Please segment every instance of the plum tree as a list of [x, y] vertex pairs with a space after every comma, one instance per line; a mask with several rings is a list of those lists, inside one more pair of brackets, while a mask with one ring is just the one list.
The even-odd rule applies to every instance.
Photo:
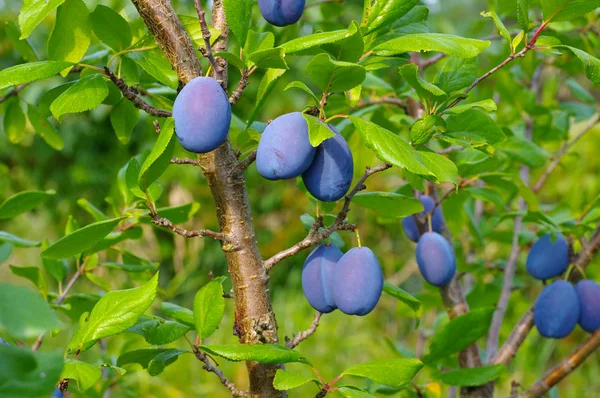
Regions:
[[546, 280], [557, 276], [565, 272], [569, 264], [569, 246], [561, 234], [557, 234], [556, 241], [552, 242], [550, 234], [545, 234], [533, 244], [527, 257], [526, 264], [526, 268], [530, 275], [539, 280]]
[[[411, 241], [416, 242], [418, 241], [420, 235], [416, 220], [413, 216], [403, 218], [402, 223], [405, 234]], [[441, 233], [441, 229], [444, 221], [441, 207], [437, 206], [434, 211], [431, 218], [432, 229], [434, 232]], [[426, 195], [423, 195], [419, 198], [424, 209], [425, 210], [419, 213], [420, 217], [425, 217], [435, 208], [435, 201], [430, 197]]]
[[453, 249], [443, 236], [435, 232], [427, 232], [422, 235], [416, 247], [416, 257], [419, 270], [426, 281], [435, 286], [442, 286], [448, 284], [452, 279], [456, 271], [456, 258]]
[[382, 293], [383, 285], [383, 273], [380, 264], [372, 250], [364, 246], [353, 248], [345, 253], [336, 264], [333, 275], [333, 299], [338, 308], [343, 312], [349, 315], [358, 315], [363, 316], [371, 312], [377, 304]]
[[333, 125], [329, 125], [330, 129], [335, 133], [335, 136], [326, 140], [317, 147], [316, 154], [312, 163], [308, 169], [302, 174], [302, 178], [307, 189], [314, 197], [322, 201], [329, 202], [336, 201], [343, 197], [350, 187], [352, 181], [354, 169], [352, 153], [344, 137], [337, 131]]
[[557, 280], [543, 289], [536, 302], [534, 312], [534, 323], [540, 334], [545, 337], [552, 338], [563, 338], [569, 335], [575, 328], [579, 319], [580, 313], [580, 304], [578, 296], [574, 286], [569, 282], [562, 280]]
[[272, 121], [265, 129], [261, 136], [256, 155], [256, 164], [258, 172], [265, 178], [272, 180], [286, 179], [298, 177], [309, 168], [315, 156], [316, 150], [310, 143], [308, 133], [308, 124], [300, 112], [293, 112], [279, 117]]
[[305, 0], [259, 0], [258, 2], [260, 11], [263, 17], [271, 24], [277, 26], [284, 26], [296, 23], [302, 15], [305, 5]]
[[580, 307], [579, 324], [585, 331], [592, 333], [600, 328], [600, 284], [591, 280], [580, 280], [575, 287], [575, 288], [579, 298]]
[[208, 77], [196, 77], [187, 84], [176, 97], [173, 107], [173, 116], [175, 123], [175, 132], [180, 143], [186, 150], [196, 153], [207, 153], [217, 148], [226, 138], [230, 127], [231, 119], [231, 106], [225, 92], [215, 79]]
[[333, 274], [336, 264], [343, 254], [335, 245], [330, 245], [322, 244], [312, 251], [305, 261], [302, 272], [302, 286], [304, 294], [306, 298], [313, 308], [322, 313], [329, 313], [336, 309], [337, 307], [333, 299]]

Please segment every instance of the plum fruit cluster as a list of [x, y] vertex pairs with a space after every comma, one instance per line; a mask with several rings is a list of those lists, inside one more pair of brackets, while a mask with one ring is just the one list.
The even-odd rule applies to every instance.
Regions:
[[[426, 220], [422, 234], [419, 228], [416, 218], [413, 216], [406, 217], [402, 221], [403, 228], [407, 237], [413, 242], [417, 242], [416, 253], [416, 259], [420, 272], [425, 280], [432, 285], [440, 287], [449, 283], [452, 279], [456, 271], [456, 259], [453, 248], [447, 240], [440, 234], [444, 223], [442, 211], [440, 206], [436, 206], [435, 201], [429, 196], [423, 195], [419, 198], [424, 209], [419, 215], [421, 219]], [[427, 217], [431, 216], [431, 231], [427, 232], [429, 225]]]
[[230, 127], [231, 119], [231, 106], [225, 92], [216, 80], [210, 77], [197, 77], [190, 81], [179, 93], [175, 100], [172, 113], [175, 123], [175, 131], [179, 142], [186, 150], [196, 153], [207, 153], [212, 151], [225, 141]]
[[346, 193], [350, 187], [354, 170], [352, 153], [347, 143], [341, 134], [331, 124], [329, 127], [335, 135], [324, 141], [316, 148], [311, 145], [308, 133], [308, 124], [300, 112], [293, 112], [274, 119], [265, 129], [261, 136], [257, 151], [256, 162], [258, 172], [265, 178], [271, 180], [278, 180], [294, 178], [301, 176], [308, 191], [316, 198], [322, 201], [331, 202], [341, 199]]
[[364, 246], [353, 248], [344, 254], [336, 246], [323, 244], [311, 252], [304, 264], [302, 272], [302, 287], [306, 298], [313, 308], [322, 313], [329, 313], [337, 309], [348, 315], [364, 316], [371, 312], [379, 301], [383, 288], [383, 274], [380, 264], [372, 250]]
[[258, 0], [259, 8], [264, 19], [271, 24], [277, 26], [284, 26], [296, 23], [301, 18], [305, 5], [305, 0]]
[[[592, 333], [600, 328], [600, 284], [590, 280], [581, 280], [575, 286], [566, 280], [558, 279], [545, 287], [537, 299], [534, 309], [534, 322], [538, 331], [543, 337], [560, 339], [569, 335], [578, 324], [587, 332]], [[545, 234], [532, 245], [526, 261], [526, 267], [529, 274], [538, 280], [545, 280], [557, 277], [567, 270], [570, 262], [569, 255], [569, 245], [561, 234], [558, 234], [553, 242], [550, 234]]]

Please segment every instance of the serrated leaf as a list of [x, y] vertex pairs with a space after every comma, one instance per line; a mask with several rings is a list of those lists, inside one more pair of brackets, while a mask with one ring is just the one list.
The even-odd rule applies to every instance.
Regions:
[[94, 386], [102, 377], [102, 373], [99, 367], [97, 366], [76, 360], [71, 359], [67, 359], [60, 377], [62, 379], [68, 379], [75, 380], [79, 389], [85, 391]]
[[269, 95], [274, 88], [276, 84], [281, 77], [286, 71], [282, 69], [268, 69], [265, 73], [259, 85], [256, 99], [256, 103], [252, 111], [247, 124], [249, 126], [252, 124], [258, 115], [258, 114], [264, 105]]
[[253, 0], [223, 0], [223, 5], [225, 12], [226, 20], [229, 27], [235, 36], [240, 47], [244, 47], [247, 38], [248, 28], [252, 10]]
[[480, 14], [484, 17], [492, 19], [494, 23], [499, 34], [510, 44], [511, 44], [512, 40], [511, 36], [508, 30], [502, 21], [496, 13], [495, 11], [486, 11], [488, 12], [483, 12]]
[[490, 41], [484, 41], [452, 35], [435, 33], [420, 33], [407, 35], [390, 40], [377, 46], [373, 50], [374, 54], [388, 56], [411, 52], [427, 52], [432, 51], [441, 52], [457, 58], [472, 58], [480, 54], [490, 45]]
[[0, 231], [0, 242], [6, 242], [16, 247], [22, 247], [24, 248], [41, 246], [41, 242], [32, 241], [21, 238], [17, 236], [4, 231]]
[[71, 62], [61, 61], [41, 61], [39, 62], [32, 62], [13, 66], [4, 69], [0, 71], [0, 89], [25, 83], [27, 83], [43, 79], [53, 76], [57, 74], [64, 69], [73, 65]]
[[109, 46], [116, 52], [124, 50], [130, 46], [132, 39], [132, 34], [130, 26], [127, 22], [121, 15], [111, 8], [103, 5], [98, 5], [90, 15], [90, 20], [94, 33], [101, 41]]
[[172, 118], [168, 118], [161, 128], [161, 131], [150, 153], [144, 161], [140, 169], [138, 180], [139, 186], [144, 190], [152, 184], [166, 169], [170, 165], [170, 161], [175, 147], [174, 130], [174, 122]]
[[48, 293], [48, 286], [47, 281], [41, 269], [34, 266], [28, 267], [11, 265], [9, 266], [13, 274], [26, 279], [32, 282], [36, 287], [45, 299]]
[[415, 91], [421, 100], [427, 105], [428, 109], [432, 107], [435, 103], [439, 104], [443, 103], [448, 97], [447, 93], [443, 90], [435, 85], [424, 80], [419, 74], [418, 66], [415, 64], [408, 64], [399, 68], [399, 72], [406, 81]]
[[30, 190], [32, 191], [22, 191], [6, 199], [0, 206], [0, 219], [8, 219], [29, 211], [33, 209], [51, 197], [55, 195], [55, 190], [39, 191]]
[[300, 53], [305, 54], [310, 50], [325, 44], [334, 43], [342, 40], [355, 34], [358, 28], [355, 22], [353, 22], [348, 29], [339, 30], [328, 32], [316, 33], [291, 40], [278, 47], [283, 48], [286, 54]]
[[578, 49], [574, 47], [563, 45], [556, 45], [555, 48], [564, 48], [569, 50], [581, 61], [584, 66], [586, 75], [591, 81], [597, 85], [600, 85], [600, 59], [596, 58], [582, 50]]
[[319, 104], [319, 100], [312, 90], [302, 82], [300, 81], [292, 81], [285, 87], [283, 91], [286, 91], [293, 88], [301, 90], [310, 95], [313, 100], [314, 100], [316, 104]]
[[496, 150], [505, 154], [511, 158], [530, 167], [535, 168], [541, 167], [545, 165], [548, 158], [548, 154], [545, 150], [531, 141], [514, 136], [494, 146]]
[[50, 146], [56, 150], [61, 151], [64, 147], [64, 141], [49, 121], [39, 113], [35, 106], [31, 104], [27, 104], [27, 113], [29, 121], [33, 127], [36, 134], [37, 134]]
[[341, 92], [349, 90], [361, 84], [364, 80], [366, 76], [366, 70], [360, 65], [353, 63], [342, 61], [335, 61], [327, 54], [319, 54], [312, 59], [308, 64], [306, 68], [308, 74], [313, 81], [325, 92]]
[[275, 40], [274, 34], [271, 32], [266, 32], [258, 33], [252, 30], [249, 30], [247, 40], [244, 46], [243, 56], [245, 61], [247, 61], [247, 56], [255, 52], [267, 49], [273, 48]]
[[140, 111], [134, 106], [132, 102], [123, 97], [119, 101], [112, 109], [110, 116], [110, 122], [119, 140], [122, 144], [126, 144], [129, 142], [130, 136], [137, 123], [139, 120]]
[[447, 132], [443, 135], [455, 138], [468, 141], [476, 145], [480, 145], [485, 143], [494, 144], [505, 140], [505, 134], [490, 117], [480, 110], [473, 108], [459, 114], [451, 115], [446, 121]]
[[335, 133], [330, 129], [328, 125], [317, 118], [313, 116], [306, 114], [302, 114], [308, 125], [309, 140], [312, 146], [315, 147], [319, 146], [322, 142], [330, 138], [335, 136]]
[[374, 361], [356, 365], [345, 370], [342, 374], [363, 377], [367, 378], [377, 383], [383, 384], [395, 387], [401, 387], [409, 383], [417, 373], [424, 365], [419, 359], [413, 358], [405, 358], [401, 359]]
[[487, 112], [492, 112], [497, 110], [497, 104], [491, 99], [484, 100], [460, 105], [444, 110], [444, 113], [454, 114], [458, 114], [474, 108], [480, 108]]
[[103, 296], [94, 307], [87, 318], [86, 322], [84, 317], [77, 330], [68, 346], [68, 350], [73, 351], [84, 350], [92, 346], [99, 339], [118, 334], [126, 330], [135, 324], [137, 320], [150, 306], [153, 302], [156, 295], [158, 284], [158, 272], [149, 281], [140, 287], [124, 290], [112, 291]]
[[140, 52], [130, 52], [125, 55], [130, 58], [151, 76], [161, 83], [173, 89], [176, 89], [178, 85], [178, 78], [169, 61], [165, 58], [163, 52], [157, 49], [156, 50], [152, 50]]
[[17, 144], [21, 142], [25, 135], [26, 131], [25, 129], [26, 125], [26, 118], [22, 108], [20, 98], [17, 97], [8, 99], [5, 109], [3, 125], [5, 133], [12, 144]]
[[161, 303], [161, 310], [165, 315], [174, 319], [188, 326], [195, 327], [194, 315], [193, 311], [187, 308], [172, 303], [166, 302]]
[[[90, 27], [89, 16], [89, 11], [83, 0], [67, 0], [57, 8], [56, 22], [48, 40], [47, 46], [48, 58], [51, 60], [58, 60], [67, 61], [75, 63], [79, 62], [86, 52], [90, 44], [92, 31]], [[60, 73], [64, 77], [69, 73], [70, 67]]]
[[546, 22], [551, 21], [555, 22], [562, 21], [568, 21], [584, 15], [594, 10], [600, 6], [597, 0], [541, 0], [544, 19]]
[[62, 115], [69, 113], [77, 113], [87, 111], [99, 106], [108, 95], [109, 91], [105, 81], [101, 75], [97, 74], [89, 75], [83, 77], [54, 100], [51, 105], [50, 109], [55, 118], [59, 120]]
[[354, 386], [341, 386], [337, 389], [339, 393], [346, 398], [375, 398], [377, 397], [365, 391], [364, 390]]
[[422, 150], [424, 151], [416, 151], [420, 156], [422, 162], [425, 167], [432, 172], [432, 174], [436, 177], [438, 181], [445, 182], [450, 182], [458, 186], [458, 170], [456, 165], [451, 160], [446, 157], [433, 152]]
[[60, 239], [40, 253], [43, 258], [54, 259], [60, 259], [73, 256], [88, 250], [110, 233], [118, 224], [123, 218], [118, 218], [97, 222], [76, 230]]
[[132, 363], [137, 363], [147, 370], [152, 377], [162, 373], [165, 367], [176, 361], [179, 355], [190, 352], [176, 349], [154, 348], [148, 348], [127, 352], [119, 356], [117, 360], [117, 365], [121, 366]]
[[11, 21], [5, 21], [5, 31], [7, 35], [12, 42], [15, 48], [21, 55], [25, 60], [29, 62], [33, 62], [38, 61], [38, 57], [36, 53], [29, 40], [20, 38], [21, 34], [20, 31], [15, 22]]
[[506, 367], [501, 364], [499, 365], [494, 365], [449, 371], [441, 374], [438, 378], [445, 384], [456, 386], [479, 386], [487, 384], [487, 383], [496, 379], [506, 371]]
[[312, 382], [318, 383], [318, 381], [314, 378], [306, 376], [300, 373], [288, 371], [282, 369], [278, 369], [276, 373], [273, 381], [273, 385], [277, 390], [281, 391], [285, 391], [293, 389], [301, 386], [307, 383]]
[[194, 300], [193, 310], [194, 314], [194, 324], [199, 337], [205, 339], [214, 333], [218, 328], [224, 314], [225, 300], [223, 297], [223, 290], [221, 281], [215, 279], [203, 286], [197, 293]]
[[[182, 15], [178, 15], [178, 16], [184, 27], [189, 34], [196, 47], [201, 48], [206, 48], [206, 46], [198, 19], [198, 15], [197, 14], [193, 16]], [[213, 44], [220, 36], [221, 32], [211, 26], [208, 26], [208, 29], [211, 34], [210, 43]]]
[[248, 56], [249, 60], [258, 67], [266, 68], [283, 69], [289, 69], [289, 68], [285, 60], [285, 51], [281, 48], [272, 48], [258, 51], [253, 53]]
[[402, 289], [388, 282], [384, 282], [383, 291], [389, 295], [393, 297], [410, 307], [413, 311], [417, 320], [421, 318], [422, 312], [422, 305], [420, 301]]
[[368, 33], [370, 33], [387, 28], [410, 11], [420, 1], [416, 0], [370, 0], [364, 2], [363, 16], [361, 25], [368, 28]]
[[400, 218], [423, 211], [423, 207], [421, 203], [418, 199], [395, 193], [387, 192], [368, 192], [364, 193], [357, 193], [354, 197], [352, 202], [374, 211], [379, 215], [386, 218]]
[[435, 84], [444, 91], [448, 93], [460, 90], [470, 85], [477, 78], [478, 58], [460, 58], [450, 57], [444, 64], [436, 77]]
[[529, 4], [530, 0], [517, 0], [517, 18], [520, 26], [523, 31], [529, 31]]
[[38, 24], [55, 9], [62, 4], [66, 0], [24, 0], [18, 18], [19, 25], [22, 33], [20, 39], [24, 39], [28, 37]]
[[[61, 350], [57, 350], [49, 352], [34, 352], [25, 347], [19, 347], [12, 345], [0, 344], [0, 396], [3, 398], [28, 398], [49, 397], [55, 388], [57, 380], [59, 380], [63, 365], [63, 355]], [[10, 368], [13, 372], [4, 370]]]
[[133, 332], [142, 336], [143, 336], [146, 342], [152, 345], [161, 345], [168, 344], [177, 340], [186, 334], [191, 329], [189, 326], [173, 321], [169, 321], [156, 317], [149, 318], [142, 316], [135, 325], [129, 328], [128, 331]]
[[308, 363], [306, 359], [302, 357], [300, 353], [282, 346], [270, 344], [259, 344], [253, 345], [234, 344], [230, 345], [212, 345], [208, 346], [204, 345], [199, 346], [200, 350], [235, 362], [240, 361], [255, 361], [267, 364], [275, 364], [295, 362]]

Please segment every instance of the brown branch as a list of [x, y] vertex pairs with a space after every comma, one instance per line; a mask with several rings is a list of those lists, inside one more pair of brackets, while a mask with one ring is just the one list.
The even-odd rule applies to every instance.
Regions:
[[210, 237], [216, 240], [226, 241], [227, 239], [226, 235], [222, 233], [209, 230], [205, 229], [197, 230], [186, 230], [176, 226], [167, 218], [161, 217], [157, 214], [152, 215], [152, 223], [158, 226], [163, 227], [170, 229], [175, 233], [186, 238], [201, 237]]
[[58, 387], [60, 391], [62, 394], [63, 398], [71, 398], [72, 396], [69, 390], [68, 391], [69, 383], [69, 379], [61, 379], [59, 382]]
[[581, 365], [600, 345], [600, 330], [598, 330], [593, 334], [567, 357], [561, 362], [549, 371], [526, 391], [516, 396], [522, 398], [533, 398], [542, 396]]
[[572, 147], [588, 132], [594, 127], [600, 118], [600, 114], [596, 114], [587, 122], [582, 131], [577, 134], [573, 139], [564, 143], [560, 150], [555, 157], [551, 164], [550, 164], [532, 189], [533, 192], [536, 193], [540, 190], [550, 175], [556, 168], [559, 164], [563, 157], [569, 150]]
[[241, 161], [239, 162], [238, 167], [242, 170], [246, 170], [256, 159], [257, 153], [256, 149], [255, 151], [251, 152], [248, 156]]
[[184, 165], [182, 164], [189, 165], [200, 166], [200, 161], [187, 158], [180, 158], [172, 157], [170, 162], [171, 164], [175, 164]]
[[241, 390], [232, 382], [224, 375], [222, 371], [211, 363], [207, 355], [203, 352], [199, 351], [197, 347], [194, 347], [194, 353], [197, 359], [204, 363], [203, 369], [207, 370], [206, 371], [214, 373], [219, 379], [222, 384], [230, 391], [233, 397], [249, 397], [251, 394], [247, 391]]
[[350, 205], [353, 198], [356, 194], [367, 188], [364, 184], [368, 177], [374, 174], [392, 168], [391, 164], [384, 163], [372, 168], [367, 167], [365, 172], [351, 191], [346, 195], [343, 207], [332, 224], [329, 227], [323, 228], [322, 218], [320, 218], [314, 223], [306, 237], [301, 241], [293, 246], [276, 254], [264, 262], [264, 266], [267, 271], [271, 269], [274, 265], [281, 261], [317, 244], [328, 237], [334, 232], [340, 230], [355, 230], [356, 226], [352, 224], [348, 224], [345, 220], [350, 210]]
[[217, 63], [212, 50], [212, 46], [210, 42], [211, 34], [206, 23], [205, 12], [202, 7], [199, 0], [194, 0], [195, 7], [198, 15], [201, 30], [202, 34], [205, 44], [205, 48], [201, 48], [200, 51], [204, 57], [206, 57], [214, 69], [214, 73], [217, 81], [221, 84], [223, 84], [223, 78], [221, 66]]
[[314, 319], [312, 323], [309, 328], [294, 335], [293, 335], [291, 340], [287, 337], [285, 337], [286, 343], [286, 348], [292, 349], [299, 345], [303, 341], [310, 337], [311, 335], [315, 333], [319, 325], [320, 318], [323, 314], [321, 312], [317, 312], [314, 316]]
[[108, 67], [104, 68], [105, 73], [110, 79], [120, 90], [125, 98], [132, 102], [136, 108], [140, 109], [153, 116], [160, 117], [171, 117], [172, 113], [168, 111], [164, 110], [160, 110], [144, 101], [143, 99], [138, 96], [138, 90], [130, 88], [122, 79], [116, 77]]
[[241, 73], [241, 76], [237, 87], [232, 93], [229, 99], [229, 103], [233, 104], [238, 101], [247, 85], [248, 85], [248, 79], [253, 70], [244, 69]]
[[24, 83], [17, 86], [2, 97], [0, 97], [0, 104], [4, 102], [10, 98], [18, 95], [18, 93], [29, 85], [29, 83]]

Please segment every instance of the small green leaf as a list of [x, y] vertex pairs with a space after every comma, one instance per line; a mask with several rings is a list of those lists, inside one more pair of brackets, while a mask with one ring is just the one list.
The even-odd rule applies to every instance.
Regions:
[[125, 55], [131, 59], [149, 74], [159, 82], [173, 89], [176, 89], [178, 85], [178, 80], [176, 72], [173, 70], [171, 65], [160, 50], [156, 49], [157, 50], [151, 50], [140, 52], [130, 52]]
[[6, 20], [4, 25], [6, 33], [15, 48], [21, 55], [25, 60], [29, 62], [33, 62], [38, 61], [38, 57], [36, 53], [29, 40], [25, 38], [23, 39], [20, 38], [21, 34], [20, 31], [15, 22]]
[[264, 68], [285, 69], [289, 69], [289, 68], [285, 60], [285, 51], [281, 48], [272, 48], [258, 51], [253, 53], [248, 56], [249, 60], [253, 63], [258, 67]]
[[368, 27], [368, 33], [372, 33], [376, 31], [382, 30], [387, 28], [409, 12], [420, 1], [416, 0], [372, 0], [364, 2], [363, 16], [361, 25]]
[[296, 351], [278, 345], [268, 344], [245, 345], [241, 344], [233, 344], [231, 345], [215, 345], [207, 346], [203, 345], [199, 346], [199, 350], [208, 352], [209, 354], [219, 356], [231, 361], [255, 361], [268, 364], [275, 364], [295, 362], [307, 363], [309, 362]]
[[166, 302], [161, 303], [161, 310], [165, 315], [174, 319], [188, 326], [195, 327], [194, 313], [189, 309], [172, 303]]
[[132, 34], [130, 26], [127, 22], [121, 15], [111, 8], [103, 5], [98, 5], [94, 11], [90, 15], [90, 20], [94, 33], [101, 41], [109, 46], [116, 52], [124, 50], [130, 46], [132, 39]]
[[78, 205], [89, 214], [93, 217], [95, 221], [104, 221], [109, 219], [109, 217], [97, 208], [85, 198], [80, 198], [77, 202]]
[[252, 30], [249, 30], [247, 40], [244, 46], [243, 56], [245, 61], [247, 61], [247, 56], [255, 52], [267, 49], [273, 48], [275, 40], [274, 34], [271, 32], [266, 32], [258, 33]]
[[161, 128], [161, 131], [150, 153], [145, 160], [141, 167], [138, 178], [138, 183], [141, 188], [149, 187], [166, 169], [170, 165], [170, 161], [175, 147], [174, 132], [174, 122], [172, 118], [168, 118]]
[[459, 114], [451, 115], [446, 121], [447, 132], [444, 135], [459, 139], [468, 141], [475, 145], [480, 145], [488, 143], [492, 145], [505, 140], [505, 134], [489, 116], [480, 110], [473, 108]]
[[27, 109], [28, 118], [36, 133], [50, 146], [56, 150], [61, 151], [64, 147], [64, 142], [62, 138], [55, 129], [53, 125], [44, 117], [39, 113], [35, 106], [28, 104]]
[[596, 58], [582, 50], [578, 49], [574, 47], [563, 45], [556, 45], [555, 48], [564, 48], [569, 50], [581, 61], [584, 66], [587, 77], [594, 83], [597, 85], [600, 85], [600, 59]]
[[24, 39], [28, 37], [38, 24], [42, 22], [52, 11], [62, 4], [66, 0], [24, 0], [18, 18], [19, 25], [22, 33], [20, 38]]
[[445, 182], [450, 182], [458, 186], [458, 170], [456, 165], [451, 160], [446, 157], [430, 151], [422, 151], [417, 151], [422, 161], [423, 165], [431, 171], [438, 181]]
[[300, 81], [292, 81], [285, 87], [283, 91], [286, 91], [294, 88], [303, 91], [311, 96], [311, 97], [315, 102], [315, 104], [319, 104], [319, 100], [312, 90], [302, 82]]
[[17, 144], [21, 142], [25, 135], [26, 131], [26, 118], [22, 108], [20, 98], [16, 97], [8, 100], [6, 104], [3, 124], [5, 133], [12, 144]]
[[529, 31], [529, 4], [530, 0], [517, 0], [517, 18], [520, 26], [523, 31]]
[[27, 240], [11, 234], [4, 231], [0, 231], [0, 242], [6, 242], [16, 247], [28, 248], [31, 247], [36, 247], [42, 244], [39, 242]]
[[312, 59], [308, 64], [306, 68], [307, 72], [311, 78], [325, 93], [334, 92], [340, 92], [349, 90], [359, 85], [365, 80], [366, 74], [366, 70], [360, 65], [353, 63], [333, 60], [328, 54], [319, 54]]
[[194, 314], [194, 324], [199, 337], [205, 339], [214, 333], [217, 329], [224, 315], [225, 301], [223, 297], [223, 288], [220, 280], [215, 279], [203, 286], [197, 293], [194, 300], [193, 310]]
[[44, 298], [46, 298], [48, 293], [48, 286], [46, 278], [40, 268], [33, 266], [29, 267], [10, 265], [10, 268], [13, 273], [18, 276], [26, 279], [32, 282], [37, 288]]
[[342, 386], [338, 388], [338, 392], [343, 396], [346, 398], [376, 398], [375, 396], [365, 391], [364, 390], [354, 386]]
[[584, 15], [594, 10], [599, 7], [598, 0], [541, 0], [544, 19], [547, 22], [551, 21], [555, 22], [564, 21], [568, 21]]
[[344, 370], [343, 375], [350, 375], [368, 378], [374, 382], [395, 387], [401, 387], [409, 383], [419, 370], [424, 366], [422, 362], [415, 358], [405, 358], [401, 359], [374, 361], [356, 365]]
[[[57, 260], [53, 260], [42, 258], [43, 265], [46, 272], [54, 278], [58, 282], [62, 282], [66, 276], [68, 269], [68, 263], [65, 259]], [[48, 241], [45, 239], [42, 243], [42, 251], [48, 247]]]
[[240, 47], [244, 47], [247, 38], [248, 28], [252, 10], [253, 0], [223, 0], [223, 5], [225, 12], [226, 20], [227, 24], [235, 36]]
[[147, 343], [154, 345], [161, 345], [168, 344], [177, 340], [186, 334], [190, 330], [189, 326], [173, 321], [169, 321], [156, 317], [149, 317], [141, 316], [135, 325], [129, 328], [128, 331], [136, 333], [144, 337]]
[[487, 384], [487, 383], [496, 379], [506, 371], [506, 367], [501, 364], [499, 365], [494, 365], [474, 368], [462, 369], [442, 373], [438, 378], [445, 384], [456, 386], [479, 386]]
[[414, 123], [410, 130], [410, 134], [409, 136], [411, 145], [417, 145], [424, 144], [430, 141], [433, 136], [436, 132], [436, 126], [446, 126], [444, 121], [439, 115], [430, 114], [421, 119]]
[[460, 58], [450, 57], [444, 64], [436, 77], [435, 84], [445, 92], [450, 93], [460, 90], [470, 85], [477, 78], [478, 58]]
[[320, 384], [315, 378], [306, 376], [300, 373], [288, 371], [282, 369], [278, 369], [274, 378], [273, 385], [277, 390], [282, 391], [290, 390], [301, 386], [307, 384], [305, 383], [314, 382]]
[[487, 99], [480, 101], [459, 105], [445, 110], [444, 113], [454, 114], [458, 114], [474, 108], [480, 108], [487, 112], [493, 112], [497, 110], [497, 104], [491, 99]]
[[421, 203], [418, 199], [395, 193], [385, 192], [368, 192], [366, 193], [359, 193], [354, 196], [353, 202], [359, 205], [374, 211], [380, 216], [388, 218], [400, 218], [423, 211], [423, 207]]
[[482, 16], [487, 18], [491, 18], [493, 21], [499, 34], [510, 44], [511, 44], [512, 40], [511, 36], [508, 30], [505, 26], [501, 19], [498, 16], [495, 11], [491, 11], [485, 12], [485, 11], [481, 13]]
[[266, 100], [278, 81], [281, 77], [287, 70], [281, 69], [268, 69], [264, 75], [259, 85], [256, 99], [256, 103], [252, 111], [248, 121], [247, 126], [250, 126], [254, 121], [258, 115], [259, 112], [265, 104]]
[[4, 243], [0, 243], [0, 263], [7, 261], [10, 257], [12, 253], [12, 246], [10, 243], [2, 242]]
[[0, 89], [25, 83], [27, 83], [43, 79], [56, 75], [64, 69], [73, 65], [71, 62], [59, 61], [42, 61], [38, 62], [33, 62], [17, 65], [3, 69], [0, 73]]
[[496, 150], [507, 155], [511, 158], [530, 167], [535, 168], [541, 167], [545, 165], [548, 158], [548, 154], [545, 150], [531, 141], [514, 136], [494, 146]]
[[411, 295], [402, 289], [388, 282], [384, 282], [383, 291], [386, 293], [402, 302], [408, 306], [413, 310], [415, 314], [415, 318], [419, 319], [422, 314], [422, 306], [421, 302]]
[[315, 117], [307, 114], [302, 114], [307, 123], [308, 127], [309, 140], [312, 146], [315, 147], [319, 146], [322, 142], [330, 138], [335, 136], [335, 134], [329, 127], [326, 123]]
[[286, 54], [300, 53], [300, 55], [312, 53], [308, 51], [325, 44], [333, 43], [344, 40], [357, 32], [358, 28], [355, 22], [353, 22], [348, 29], [317, 33], [297, 38], [280, 45], [279, 47], [284, 49]]
[[402, 76], [410, 86], [414, 89], [421, 100], [427, 105], [428, 109], [432, 108], [434, 104], [442, 104], [448, 97], [447, 93], [438, 87], [424, 80], [419, 74], [418, 66], [415, 64], [408, 64], [398, 69]]
[[41, 253], [42, 258], [55, 259], [60, 259], [73, 256], [88, 250], [110, 233], [118, 224], [123, 218], [116, 218], [90, 224], [67, 235], [57, 241]]
[[99, 367], [80, 361], [71, 359], [67, 359], [60, 377], [62, 379], [71, 379], [76, 381], [78, 387], [81, 391], [85, 391], [94, 386], [102, 377], [102, 373]]
[[113, 107], [110, 116], [110, 122], [119, 140], [122, 144], [126, 144], [129, 142], [130, 136], [140, 117], [140, 111], [133, 104], [133, 103], [125, 98], [121, 98], [119, 102]]
[[176, 361], [179, 355], [190, 352], [176, 349], [154, 348], [148, 348], [127, 352], [121, 355], [117, 360], [117, 365], [121, 366], [132, 363], [137, 363], [147, 370], [152, 377], [162, 373], [165, 367]]
[[201, 206], [198, 202], [193, 202], [184, 205], [169, 207], [155, 209], [159, 216], [166, 218], [170, 220], [175, 224], [183, 223], [191, 219], [199, 210]]
[[6, 219], [16, 217], [16, 216], [29, 211], [33, 209], [51, 197], [55, 195], [55, 190], [49, 190], [47, 191], [26, 191], [20, 192], [6, 199], [0, 206], [0, 219]]
[[65, 91], [52, 102], [50, 109], [55, 118], [59, 120], [62, 115], [69, 113], [77, 113], [90, 110], [101, 104], [104, 99], [108, 96], [109, 91], [105, 81], [101, 75], [97, 74], [83, 76], [79, 81]]
[[242, 71], [246, 69], [246, 65], [242, 59], [237, 55], [229, 52], [218, 52], [214, 54], [215, 57], [219, 57], [223, 58], [228, 61], [230, 65], [236, 66], [240, 71]]
[[456, 36], [447, 34], [431, 33], [421, 33], [419, 34], [411, 34], [393, 39], [379, 45], [373, 49], [374, 54], [387, 56], [400, 54], [410, 52], [422, 52], [435, 51], [444, 53], [457, 58], [471, 58], [480, 54], [490, 45], [490, 41], [484, 41]]

